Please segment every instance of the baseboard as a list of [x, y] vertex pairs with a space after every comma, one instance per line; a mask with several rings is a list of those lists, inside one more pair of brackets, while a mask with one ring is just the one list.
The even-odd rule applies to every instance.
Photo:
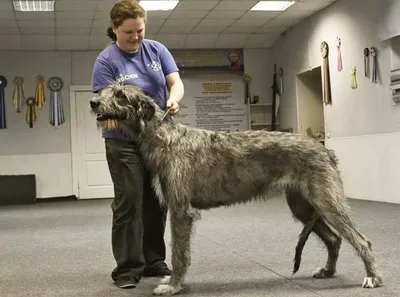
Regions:
[[39, 203], [53, 202], [66, 201], [73, 201], [78, 200], [76, 196], [74, 195], [71, 195], [67, 196], [55, 197], [41, 198], [37, 198], [36, 202]]

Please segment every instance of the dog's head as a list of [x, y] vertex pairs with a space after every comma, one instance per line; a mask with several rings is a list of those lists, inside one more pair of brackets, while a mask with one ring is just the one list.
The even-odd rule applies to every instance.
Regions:
[[123, 85], [115, 83], [104, 89], [99, 96], [94, 97], [90, 102], [91, 113], [97, 116], [97, 122], [99, 127], [103, 127], [104, 121], [111, 119], [116, 121], [121, 128], [135, 131], [146, 126], [146, 124], [152, 120], [156, 112], [157, 106], [151, 98], [145, 95], [141, 89], [135, 86], [127, 85]]

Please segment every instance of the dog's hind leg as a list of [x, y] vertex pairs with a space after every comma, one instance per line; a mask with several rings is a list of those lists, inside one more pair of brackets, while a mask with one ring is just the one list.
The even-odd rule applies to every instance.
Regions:
[[[342, 240], [338, 233], [319, 216], [318, 216], [312, 228], [312, 232], [314, 232], [327, 247], [328, 255], [327, 261], [325, 267], [318, 269], [319, 270], [312, 275], [316, 278], [325, 278], [332, 277], [336, 271], [336, 265]], [[288, 205], [296, 219], [302, 222], [306, 226], [312, 219], [315, 214], [315, 209], [311, 205], [301, 194], [298, 190], [288, 188], [286, 191], [286, 196]]]
[[382, 279], [377, 270], [375, 262], [375, 258], [371, 247], [371, 243], [365, 235], [358, 231], [349, 216], [347, 207], [345, 204], [344, 192], [340, 182], [334, 179], [334, 174], [328, 175], [330, 178], [323, 178], [316, 180], [308, 186], [310, 196], [305, 196], [314, 207], [319, 214], [326, 220], [329, 225], [334, 226], [337, 231], [351, 244], [363, 261], [367, 275], [364, 279], [362, 287], [367, 288], [372, 288], [382, 286]]
[[314, 211], [311, 216], [310, 220], [304, 224], [304, 226], [302, 232], [300, 233], [298, 242], [296, 246], [295, 252], [294, 265], [293, 274], [295, 274], [298, 270], [300, 266], [301, 261], [301, 257], [303, 249], [311, 233], [316, 222], [319, 217], [317, 213]]
[[154, 295], [172, 295], [176, 294], [182, 290], [182, 285], [185, 275], [190, 264], [191, 253], [190, 246], [191, 235], [192, 233], [193, 222], [198, 218], [199, 214], [196, 210], [190, 208], [185, 210], [181, 207], [178, 209], [170, 209], [170, 219], [172, 243], [172, 275], [167, 277], [161, 281], [161, 283], [153, 292]]

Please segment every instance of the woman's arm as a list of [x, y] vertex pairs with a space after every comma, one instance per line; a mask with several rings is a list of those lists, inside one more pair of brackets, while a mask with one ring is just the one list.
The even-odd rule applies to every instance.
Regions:
[[167, 101], [167, 108], [170, 108], [170, 114], [175, 114], [178, 112], [179, 108], [179, 102], [183, 99], [184, 93], [184, 86], [179, 74], [179, 72], [173, 72], [166, 76], [166, 79], [169, 92], [169, 98]]

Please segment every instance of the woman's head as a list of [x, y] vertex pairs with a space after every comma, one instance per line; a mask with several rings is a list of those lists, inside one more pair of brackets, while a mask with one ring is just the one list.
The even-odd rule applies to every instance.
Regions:
[[107, 34], [112, 40], [117, 41], [118, 46], [123, 50], [129, 52], [135, 52], [138, 50], [141, 43], [144, 38], [145, 32], [146, 12], [135, 0], [123, 0], [114, 5], [110, 12], [111, 26], [107, 29]]

